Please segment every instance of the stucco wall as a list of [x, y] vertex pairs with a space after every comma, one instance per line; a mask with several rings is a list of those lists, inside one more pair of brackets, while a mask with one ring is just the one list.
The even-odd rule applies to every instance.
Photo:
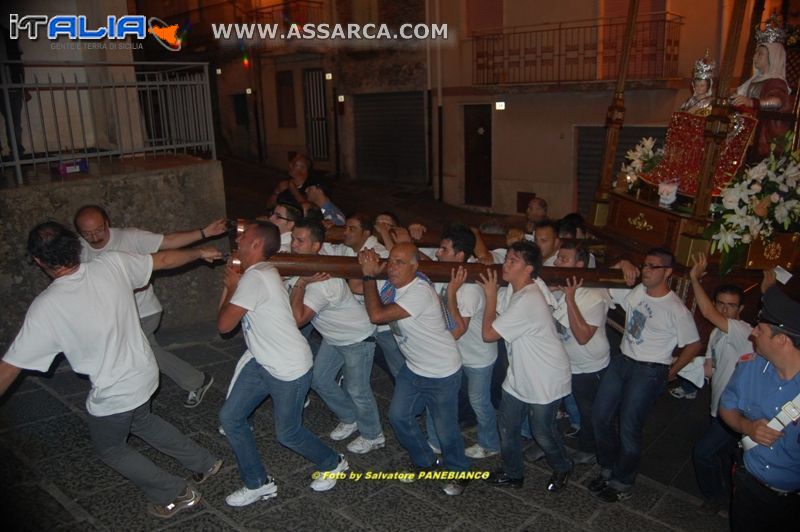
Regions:
[[[187, 158], [183, 161], [165, 160], [161, 163], [150, 163], [151, 168], [59, 183], [48, 182], [24, 187], [0, 190], [0, 298], [3, 302], [3, 318], [0, 322], [0, 352], [4, 352], [19, 329], [29, 304], [49, 284], [49, 278], [29, 260], [25, 250], [28, 231], [38, 223], [51, 219], [72, 227], [73, 214], [82, 204], [93, 203], [105, 206], [114, 226], [131, 226], [158, 232], [168, 232], [204, 227], [210, 220], [225, 216], [225, 201], [221, 163]], [[209, 267], [204, 263], [195, 263], [176, 272], [156, 273], [155, 288], [164, 308], [162, 329], [213, 318], [216, 312], [221, 285], [222, 269]], [[221, 238], [211, 242], [221, 249], [228, 249], [228, 239]]]
[[[575, 126], [602, 125], [613, 95], [599, 86], [565, 87], [563, 92], [526, 92], [526, 86], [473, 86], [473, 57], [472, 42], [466, 35], [467, 26], [463, 2], [443, 3], [441, 19], [459, 30], [457, 46], [443, 46], [441, 52], [442, 85], [444, 90], [444, 198], [447, 203], [464, 204], [464, 186], [463, 105], [505, 101], [505, 111], [492, 111], [492, 210], [508, 214], [516, 211], [516, 192], [535, 192], [550, 201], [552, 216], [560, 216], [575, 209], [576, 187], [576, 152]], [[719, 66], [732, 8], [731, 1], [695, 2], [688, 0], [672, 0], [665, 5], [668, 10], [684, 17], [680, 40], [679, 75], [684, 80], [646, 90], [627, 90], [625, 94], [626, 115], [625, 125], [667, 125], [670, 116], [690, 94], [689, 83], [693, 64], [709, 47]], [[505, 0], [503, 18], [506, 27], [573, 21], [601, 16], [596, 3], [571, 0], [534, 9], [524, 0]], [[749, 60], [743, 57], [747, 42], [743, 37], [735, 71], [737, 75]], [[439, 70], [438, 55], [434, 52], [432, 64], [434, 74]], [[434, 106], [435, 110], [438, 79], [434, 76]]]

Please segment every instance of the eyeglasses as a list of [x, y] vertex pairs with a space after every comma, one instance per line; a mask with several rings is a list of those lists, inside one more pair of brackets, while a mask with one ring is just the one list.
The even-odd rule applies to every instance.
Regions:
[[106, 227], [105, 223], [91, 231], [80, 231], [80, 235], [86, 239], [90, 238], [95, 237], [99, 238], [103, 236], [106, 231]]
[[294, 221], [289, 218], [280, 215], [276, 212], [271, 213], [271, 217], [273, 217], [289, 222]]
[[658, 269], [665, 269], [673, 267], [671, 266], [663, 265], [659, 265], [645, 264], [647, 263], [639, 265], [641, 270], [642, 268], [642, 270], [646, 268], [655, 270]]

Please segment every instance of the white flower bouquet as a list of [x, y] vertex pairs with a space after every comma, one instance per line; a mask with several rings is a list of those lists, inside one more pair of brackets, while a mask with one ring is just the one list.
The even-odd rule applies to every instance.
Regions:
[[656, 140], [653, 137], [641, 138], [639, 143], [632, 149], [628, 150], [625, 157], [630, 162], [627, 164], [623, 163], [621, 169], [626, 178], [628, 190], [631, 191], [638, 183], [638, 176], [643, 173], [647, 173], [653, 170], [658, 164], [663, 157], [664, 153], [663, 148], [655, 149]]
[[[719, 270], [723, 274], [728, 273], [750, 243], [757, 238], [769, 243], [775, 232], [791, 232], [800, 230], [800, 151], [791, 152], [792, 132], [773, 143], [770, 156], [755, 166], [749, 168], [729, 182], [721, 192], [721, 205], [712, 205], [712, 209], [718, 218], [706, 231], [706, 236], [712, 239], [711, 253], [719, 252], [722, 257]], [[776, 144], [785, 148], [778, 153]]]

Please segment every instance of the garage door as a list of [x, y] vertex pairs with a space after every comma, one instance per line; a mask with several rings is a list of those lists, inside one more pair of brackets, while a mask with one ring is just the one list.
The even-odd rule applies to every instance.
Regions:
[[420, 183], [427, 183], [425, 153], [424, 100], [422, 92], [400, 92], [392, 93], [353, 95], [355, 127], [356, 178], [367, 180], [394, 181]]

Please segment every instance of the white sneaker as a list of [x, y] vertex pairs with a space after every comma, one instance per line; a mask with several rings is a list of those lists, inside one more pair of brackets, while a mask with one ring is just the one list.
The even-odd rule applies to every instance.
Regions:
[[371, 440], [360, 436], [355, 439], [347, 445], [347, 451], [357, 454], [365, 454], [373, 450], [379, 449], [385, 447], [385, 437], [383, 433], [380, 433], [377, 438]]
[[443, 454], [442, 453], [441, 449], [438, 447], [429, 442], [428, 443], [428, 444], [434, 454], [439, 455]]
[[260, 500], [266, 500], [277, 497], [277, 487], [272, 478], [268, 478], [268, 482], [259, 488], [252, 490], [245, 486], [237, 490], [226, 497], [226, 502], [228, 506], [239, 507], [248, 505]]
[[335, 441], [340, 441], [345, 439], [352, 435], [358, 428], [357, 423], [344, 423], [340, 422], [336, 427], [330, 434], [330, 438]]
[[465, 449], [465, 455], [470, 458], [477, 459], [482, 459], [497, 455], [500, 452], [488, 450], [484, 448], [478, 444], [475, 444]]
[[697, 395], [697, 391], [687, 393], [684, 389], [679, 386], [670, 390], [670, 394], [674, 397], [678, 399], [689, 399], [687, 400], [695, 399]]
[[335, 486], [338, 479], [337, 477], [339, 473], [343, 473], [349, 469], [349, 465], [343, 454], [339, 456], [339, 462], [334, 470], [323, 472], [315, 472], [316, 477], [312, 482], [310, 486], [313, 491], [320, 492], [327, 491], [331, 489]]

